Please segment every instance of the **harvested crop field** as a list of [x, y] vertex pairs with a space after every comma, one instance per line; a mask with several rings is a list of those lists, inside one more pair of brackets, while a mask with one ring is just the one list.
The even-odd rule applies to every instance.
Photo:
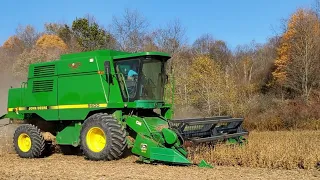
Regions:
[[320, 170], [315, 166], [320, 157], [318, 149], [320, 146], [320, 131], [266, 132], [252, 132], [249, 137], [249, 144], [242, 147], [233, 147], [222, 145], [218, 145], [215, 150], [208, 147], [203, 147], [195, 149], [191, 149], [192, 152], [190, 158], [197, 162], [202, 159], [205, 159], [214, 165], [214, 169], [203, 169], [195, 166], [187, 167], [141, 164], [134, 162], [138, 159], [134, 156], [129, 156], [118, 161], [98, 162], [85, 160], [83, 156], [68, 156], [57, 153], [45, 158], [37, 159], [23, 159], [18, 157], [14, 152], [12, 148], [12, 135], [16, 126], [14, 125], [0, 127], [0, 179], [116, 179], [217, 179], [320, 179]]
[[320, 172], [316, 170], [275, 170], [259, 168], [228, 167], [218, 166], [212, 169], [203, 169], [196, 167], [176, 167], [161, 165], [155, 165], [139, 164], [135, 163], [136, 158], [132, 156], [126, 158], [118, 161], [106, 162], [98, 162], [88, 161], [80, 156], [64, 156], [59, 154], [55, 154], [49, 157], [42, 159], [23, 159], [19, 158], [15, 155], [7, 154], [0, 157], [0, 179], [320, 179]]

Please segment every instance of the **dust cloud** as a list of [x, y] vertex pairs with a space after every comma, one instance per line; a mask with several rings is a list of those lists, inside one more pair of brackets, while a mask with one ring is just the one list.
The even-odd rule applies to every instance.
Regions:
[[[0, 71], [0, 116], [1, 116], [7, 113], [8, 89], [9, 90], [12, 85], [13, 89], [15, 87], [20, 87], [20, 81], [13, 77], [11, 73]], [[13, 124], [7, 125], [9, 123], [9, 119], [4, 119], [0, 120], [0, 154], [9, 153], [13, 153], [14, 151], [12, 144], [13, 133], [18, 126], [17, 124]]]
[[8, 95], [8, 91], [10, 88], [11, 87], [15, 88], [16, 87], [20, 87], [20, 81], [13, 76], [12, 75], [12, 74], [6, 71], [2, 71], [1, 73], [0, 71], [0, 116], [6, 113], [7, 105]]

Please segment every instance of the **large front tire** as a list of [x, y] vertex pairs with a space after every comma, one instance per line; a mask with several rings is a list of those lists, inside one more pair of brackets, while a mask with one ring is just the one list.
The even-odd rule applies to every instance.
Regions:
[[40, 129], [33, 125], [29, 124], [25, 124], [18, 127], [15, 132], [14, 135], [13, 141], [15, 150], [18, 155], [23, 158], [38, 158], [43, 156], [45, 152], [45, 141], [40, 131]]
[[126, 140], [126, 133], [122, 125], [115, 119], [110, 115], [103, 113], [99, 113], [91, 116], [87, 119], [85, 121], [83, 124], [80, 137], [81, 144], [81, 148], [84, 154], [88, 159], [93, 160], [113, 160], [121, 158], [127, 145]]

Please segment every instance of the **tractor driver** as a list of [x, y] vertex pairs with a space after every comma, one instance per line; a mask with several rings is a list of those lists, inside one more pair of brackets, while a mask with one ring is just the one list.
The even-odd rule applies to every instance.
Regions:
[[138, 75], [137, 71], [136, 73], [137, 69], [136, 65], [131, 66], [133, 67], [128, 71], [128, 80], [133, 80], [134, 78], [134, 76], [138, 76]]

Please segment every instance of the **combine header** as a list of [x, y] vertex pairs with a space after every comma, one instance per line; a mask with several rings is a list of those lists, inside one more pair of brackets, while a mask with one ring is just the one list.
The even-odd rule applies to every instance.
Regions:
[[235, 141], [240, 144], [244, 143], [245, 139], [242, 137], [248, 134], [248, 132], [243, 130], [242, 126], [243, 118], [232, 118], [229, 116], [216, 116], [218, 117], [204, 118], [178, 119], [169, 121], [170, 128], [177, 130], [180, 135], [182, 136], [185, 141], [188, 141], [193, 144], [205, 143], [206, 142], [215, 143], [219, 141], [228, 140]]
[[[248, 134], [241, 126], [243, 119], [227, 117], [215, 117], [196, 119], [172, 119], [172, 105], [164, 102], [164, 88], [168, 79], [165, 70], [165, 64], [170, 57], [167, 53], [153, 52], [130, 53], [108, 50], [94, 51], [62, 55], [60, 59], [55, 61], [32, 64], [29, 67], [28, 81], [22, 83], [20, 88], [11, 88], [8, 92], [8, 113], [0, 117], [20, 120], [21, 124], [14, 133], [14, 146], [17, 154], [24, 158], [36, 158], [44, 156], [47, 148], [53, 144], [58, 144], [63, 151], [76, 147], [80, 147], [84, 155], [91, 160], [114, 160], [122, 157], [126, 148], [131, 149], [132, 153], [138, 156], [145, 162], [160, 162], [173, 164], [188, 165], [193, 164], [187, 157], [188, 153], [185, 148], [185, 142], [200, 143], [230, 140], [241, 143], [244, 135]], [[199, 166], [209, 166], [204, 160]]]

